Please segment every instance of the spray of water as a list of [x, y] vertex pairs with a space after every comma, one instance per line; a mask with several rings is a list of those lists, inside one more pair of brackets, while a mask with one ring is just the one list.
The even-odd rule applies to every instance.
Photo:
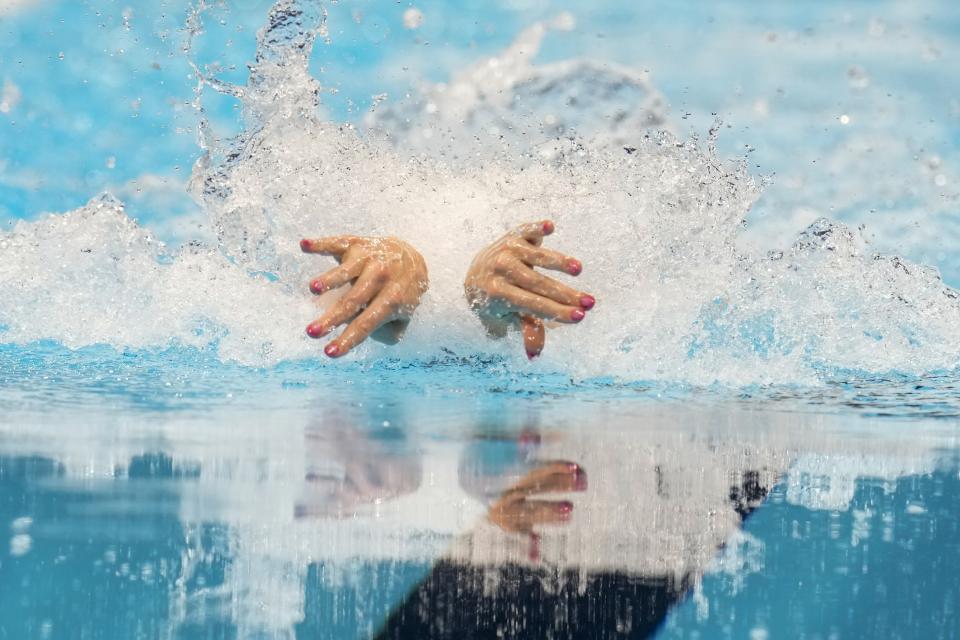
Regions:
[[[960, 353], [960, 296], [942, 283], [936, 271], [893, 257], [877, 256], [848, 228], [820, 219], [786, 249], [755, 256], [738, 251], [734, 242], [761, 187], [742, 164], [717, 158], [712, 131], [706, 140], [680, 139], [671, 132], [663, 98], [644, 74], [578, 60], [539, 66], [533, 60], [548, 30], [573, 28], [569, 15], [528, 28], [509, 48], [398, 104], [378, 104], [365, 120], [364, 131], [322, 117], [322, 85], [307, 72], [316, 39], [325, 36], [325, 11], [317, 0], [279, 0], [271, 9], [245, 86], [228, 85], [198, 66], [198, 109], [205, 91], [228, 93], [242, 101], [245, 129], [239, 136], [221, 141], [205, 123], [201, 128], [203, 155], [195, 167], [190, 187], [216, 228], [218, 246], [191, 244], [171, 252], [125, 216], [121, 202], [101, 196], [76, 211], [19, 226], [0, 236], [0, 341], [22, 343], [51, 337], [71, 347], [100, 343], [143, 349], [180, 344], [216, 350], [222, 359], [267, 366], [286, 359], [321, 358], [320, 346], [302, 333], [321, 305], [306, 291], [309, 278], [332, 265], [299, 252], [299, 238], [346, 233], [402, 236], [422, 251], [430, 266], [431, 288], [400, 346], [365, 345], [350, 357], [371, 361], [386, 357], [423, 361], [454, 357], [503, 356], [514, 366], [566, 371], [573, 376], [679, 380], [695, 383], [815, 382], [823, 368], [919, 372], [956, 367]], [[486, 337], [463, 301], [462, 279], [473, 254], [513, 225], [548, 216], [559, 229], [549, 244], [585, 262], [579, 286], [597, 296], [598, 306], [583, 324], [551, 330], [543, 360], [528, 365], [516, 339], [497, 343]], [[189, 20], [190, 38], [199, 36], [207, 6], [201, 2]]]

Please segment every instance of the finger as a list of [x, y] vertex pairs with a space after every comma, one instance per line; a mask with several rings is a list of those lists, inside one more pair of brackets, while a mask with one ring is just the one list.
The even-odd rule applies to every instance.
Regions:
[[526, 267], [511, 270], [505, 274], [506, 280], [526, 290], [551, 299], [562, 304], [570, 306], [583, 306], [586, 301], [590, 306], [586, 308], [592, 307], [591, 301], [596, 302], [593, 298], [553, 279], [536, 272]]
[[308, 326], [307, 332], [311, 337], [318, 338], [325, 336], [334, 328], [346, 322], [357, 315], [363, 306], [370, 302], [383, 286], [382, 271], [369, 265], [360, 275], [353, 287], [319, 318]]
[[518, 519], [522, 521], [525, 528], [531, 528], [539, 525], [567, 523], [571, 518], [573, 511], [573, 504], [568, 501], [550, 501], [528, 500], [523, 503], [523, 514]]
[[541, 318], [555, 320], [560, 322], [576, 324], [585, 318], [585, 312], [578, 307], [565, 306], [548, 298], [530, 292], [508, 283], [502, 283], [497, 289], [495, 295], [513, 306], [518, 312], [536, 315]]
[[536, 494], [553, 493], [562, 493], [587, 490], [587, 479], [586, 472], [576, 463], [565, 461], [557, 461], [540, 466], [529, 473], [508, 492], [514, 496], [518, 495], [524, 497]]
[[516, 229], [516, 233], [532, 244], [539, 245], [542, 243], [544, 236], [552, 234], [555, 228], [554, 223], [549, 220], [542, 220], [542, 221], [524, 224]]
[[556, 251], [540, 247], [525, 246], [521, 243], [517, 243], [512, 248], [519, 259], [527, 265], [540, 267], [558, 271], [562, 271], [575, 276], [582, 272], [582, 263], [577, 259]]
[[529, 540], [530, 544], [529, 548], [528, 557], [531, 562], [538, 562], [541, 558], [541, 539], [538, 534], [531, 532], [529, 535]]
[[350, 247], [361, 238], [354, 236], [345, 235], [343, 236], [334, 236], [311, 239], [302, 239], [300, 242], [301, 250], [306, 253], [311, 253], [327, 255], [338, 257], [342, 256]]
[[545, 329], [542, 321], [538, 318], [528, 315], [520, 315], [525, 349], [528, 359], [532, 360], [538, 357], [541, 353], [544, 347], [545, 341]]
[[380, 326], [394, 319], [394, 311], [395, 307], [390, 298], [391, 294], [382, 290], [375, 300], [352, 322], [338, 339], [327, 345], [325, 352], [328, 356], [334, 358], [343, 356], [363, 341]]
[[358, 277], [364, 269], [366, 263], [365, 259], [360, 258], [346, 261], [341, 265], [330, 270], [316, 278], [310, 284], [310, 290], [316, 294], [321, 294], [344, 285]]

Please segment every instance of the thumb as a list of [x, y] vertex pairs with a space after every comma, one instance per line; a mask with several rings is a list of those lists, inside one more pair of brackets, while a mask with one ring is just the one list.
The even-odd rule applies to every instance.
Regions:
[[527, 356], [531, 361], [540, 355], [545, 345], [545, 328], [543, 322], [539, 318], [528, 315], [520, 315], [524, 344]]

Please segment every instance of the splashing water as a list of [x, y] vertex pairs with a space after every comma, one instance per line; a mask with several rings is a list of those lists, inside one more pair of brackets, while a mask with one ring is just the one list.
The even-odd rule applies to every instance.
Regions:
[[[848, 228], [821, 219], [787, 249], [754, 256], [737, 250], [735, 241], [762, 186], [741, 165], [717, 158], [712, 133], [705, 142], [672, 135], [663, 98], [644, 74], [578, 60], [539, 66], [532, 61], [547, 30], [573, 28], [569, 15], [528, 28], [508, 49], [401, 103], [377, 105], [366, 118], [366, 132], [323, 118], [322, 85], [307, 72], [314, 41], [325, 32], [326, 13], [316, 0], [278, 0], [269, 13], [246, 86], [229, 85], [199, 67], [198, 108], [206, 86], [241, 100], [246, 130], [223, 142], [204, 124], [200, 130], [204, 154], [194, 169], [191, 186], [217, 233], [218, 247], [193, 243], [172, 252], [127, 217], [120, 202], [106, 195], [73, 212], [18, 226], [0, 236], [0, 341], [19, 344], [52, 337], [71, 348], [101, 343], [141, 350], [181, 345], [215, 350], [221, 359], [262, 366], [290, 359], [321, 358], [321, 346], [302, 331], [319, 309], [306, 287], [309, 278], [331, 267], [327, 260], [299, 253], [299, 238], [346, 233], [402, 236], [425, 254], [432, 285], [403, 342], [395, 348], [366, 343], [351, 358], [431, 361], [450, 357], [502, 356], [518, 367], [534, 366], [586, 377], [675, 380], [696, 383], [816, 382], [823, 368], [917, 372], [954, 368], [960, 356], [960, 294], [944, 285], [935, 271], [894, 257], [875, 256]], [[582, 325], [551, 330], [543, 360], [528, 366], [516, 338], [498, 343], [486, 337], [463, 299], [462, 279], [477, 250], [519, 222], [554, 218], [558, 231], [548, 245], [582, 259], [586, 267], [578, 285], [597, 296], [598, 307]], [[207, 7], [201, 2], [188, 24], [191, 38], [199, 36]]]

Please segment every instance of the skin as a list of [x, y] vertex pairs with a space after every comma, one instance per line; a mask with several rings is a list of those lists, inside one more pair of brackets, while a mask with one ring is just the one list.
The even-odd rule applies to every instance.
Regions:
[[420, 487], [423, 473], [420, 459], [412, 454], [389, 450], [387, 445], [372, 438], [370, 434], [352, 427], [325, 426], [312, 429], [306, 435], [305, 448], [307, 460], [333, 458], [343, 465], [343, 477], [326, 476], [311, 472], [306, 474], [303, 500], [294, 509], [297, 518], [322, 517], [349, 517], [361, 512], [365, 505], [388, 501], [414, 492]]
[[394, 344], [400, 340], [429, 283], [427, 267], [421, 255], [408, 243], [393, 237], [380, 238], [349, 236], [335, 236], [300, 241], [303, 252], [331, 256], [339, 262], [339, 266], [322, 274], [311, 281], [310, 290], [318, 296], [352, 283], [352, 287], [306, 329], [308, 336], [317, 339], [325, 337], [341, 324], [348, 324], [340, 336], [326, 345], [324, 351], [330, 358], [342, 357], [368, 337], [389, 344]]
[[546, 220], [523, 225], [507, 234], [480, 252], [471, 265], [464, 284], [467, 298], [491, 336], [503, 337], [511, 326], [519, 326], [522, 331], [525, 349], [529, 358], [534, 359], [542, 352], [545, 342], [545, 320], [571, 324], [579, 323], [596, 302], [594, 297], [535, 271], [534, 266], [578, 276], [582, 270], [582, 263], [573, 257], [542, 247], [544, 237], [553, 233], [555, 227], [552, 221]]
[[533, 561], [539, 560], [539, 537], [534, 528], [546, 525], [563, 525], [571, 520], [574, 505], [568, 501], [533, 499], [540, 494], [582, 492], [587, 490], [587, 477], [585, 472], [577, 463], [564, 461], [546, 463], [531, 471], [489, 507], [488, 519], [504, 531], [529, 535], [530, 542], [529, 558]]

